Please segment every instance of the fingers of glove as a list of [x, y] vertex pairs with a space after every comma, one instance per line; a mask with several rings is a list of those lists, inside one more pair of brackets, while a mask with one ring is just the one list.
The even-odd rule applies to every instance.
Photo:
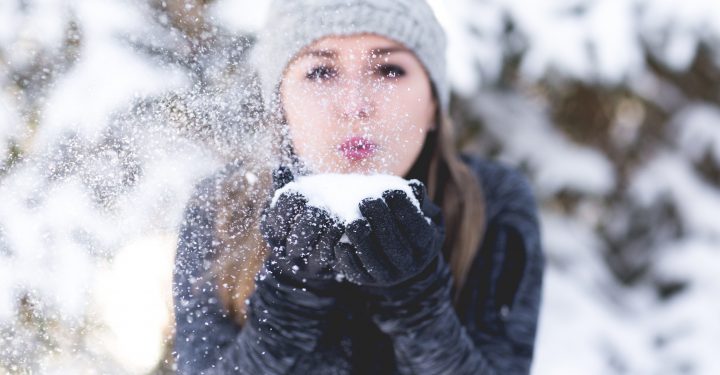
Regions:
[[280, 195], [274, 206], [267, 209], [263, 217], [263, 232], [267, 234], [275, 243], [284, 244], [287, 237], [288, 237], [290, 228], [295, 221], [298, 215], [304, 211], [307, 199], [297, 193], [288, 192]]
[[324, 219], [323, 226], [325, 230], [319, 240], [316, 248], [321, 260], [325, 262], [331, 267], [335, 262], [335, 258], [334, 247], [340, 240], [344, 232], [344, 226], [328, 215], [327, 214], [322, 218]]
[[362, 263], [357, 257], [355, 253], [355, 249], [352, 245], [345, 243], [338, 243], [334, 249], [336, 261], [336, 270], [340, 272], [350, 282], [361, 285], [373, 282], [374, 278], [369, 274]]
[[320, 217], [318, 213], [319, 209], [309, 205], [297, 218], [295, 222], [292, 226], [289, 233], [286, 244], [288, 255], [292, 257], [301, 257], [306, 258], [314, 248], [321, 234]]
[[289, 168], [285, 166], [281, 166], [273, 171], [272, 176], [273, 186], [274, 190], [280, 189], [290, 182], [294, 180], [294, 176]]
[[424, 184], [418, 180], [411, 180], [409, 184], [413, 191], [414, 196], [418, 200], [421, 210], [425, 216], [437, 222], [441, 218], [437, 217], [440, 213], [441, 209], [430, 200], [427, 194], [427, 190]]
[[342, 228], [338, 223], [334, 221], [326, 211], [313, 207], [308, 207], [308, 210], [312, 212], [314, 223], [316, 226], [317, 237], [313, 247], [308, 255], [307, 272], [319, 275], [326, 275], [332, 272], [332, 268], [335, 259], [334, 246], [339, 240], [343, 233]]
[[402, 233], [416, 248], [421, 248], [427, 245], [433, 237], [433, 229], [422, 212], [409, 199], [404, 191], [398, 190], [389, 190], [384, 193], [383, 197]]
[[292, 265], [285, 249], [285, 246], [275, 246], [270, 249], [270, 252], [268, 256], [265, 260], [266, 267], [274, 274], [280, 274], [292, 269]]
[[427, 196], [427, 191], [425, 186], [420, 180], [412, 179], [408, 184], [411, 188], [415, 197], [418, 201], [420, 207], [423, 207], [423, 203]]
[[365, 216], [372, 229], [372, 235], [375, 239], [379, 249], [375, 250], [384, 253], [393, 266], [399, 270], [405, 270], [413, 264], [412, 247], [404, 237], [400, 231], [390, 210], [386, 203], [381, 199], [365, 199], [359, 205], [361, 213]]
[[283, 192], [278, 198], [275, 205], [272, 209], [285, 216], [293, 217], [305, 211], [306, 207], [307, 199], [302, 194], [292, 191], [287, 192]]
[[351, 246], [351, 252], [357, 260], [361, 263], [364, 270], [376, 281], [386, 281], [391, 279], [398, 273], [398, 269], [389, 261], [387, 255], [383, 253], [383, 248], [377, 242], [372, 233], [371, 225], [364, 219], [358, 219], [348, 225], [347, 235], [353, 246]]

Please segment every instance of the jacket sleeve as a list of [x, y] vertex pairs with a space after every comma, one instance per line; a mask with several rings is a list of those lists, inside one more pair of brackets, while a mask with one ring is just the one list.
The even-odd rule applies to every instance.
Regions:
[[176, 331], [174, 346], [178, 374], [214, 374], [218, 373], [257, 374], [286, 374], [303, 355], [313, 350], [323, 331], [323, 323], [332, 303], [330, 298], [320, 296], [279, 283], [270, 274], [256, 278], [256, 289], [250, 298], [247, 321], [242, 328], [233, 321], [228, 311], [221, 305], [215, 280], [203, 278], [216, 258], [213, 231], [215, 208], [210, 198], [217, 178], [212, 177], [200, 183], [185, 211], [185, 217], [181, 227], [173, 277], [173, 291]]
[[481, 175], [485, 184], [487, 224], [485, 236], [460, 295], [460, 302], [455, 310], [452, 305], [451, 296], [452, 279], [447, 264], [438, 266], [434, 277], [423, 277], [414, 288], [424, 288], [423, 297], [413, 301], [387, 302], [374, 317], [380, 329], [389, 334], [393, 341], [400, 373], [465, 374], [495, 374], [508, 375], [529, 373], [533, 355], [541, 292], [544, 261], [541, 249], [536, 205], [528, 183], [519, 172], [497, 165], [489, 167], [482, 166]]

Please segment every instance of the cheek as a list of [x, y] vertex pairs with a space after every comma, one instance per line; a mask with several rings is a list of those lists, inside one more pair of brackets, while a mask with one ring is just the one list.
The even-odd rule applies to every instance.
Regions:
[[384, 116], [389, 120], [387, 122], [395, 125], [394, 133], [402, 133], [400, 137], [417, 142], [424, 140], [424, 134], [428, 132], [432, 126], [435, 116], [435, 108], [430, 89], [427, 85], [419, 83], [412, 85], [407, 85], [397, 88], [394, 95], [383, 107]]
[[396, 104], [396, 109], [403, 113], [403, 125], [396, 130], [397, 137], [390, 137], [395, 139], [394, 143], [397, 151], [396, 158], [397, 161], [394, 173], [401, 176], [407, 174], [419, 155], [426, 139], [428, 133], [433, 125], [435, 117], [435, 108], [430, 88], [427, 84], [423, 84], [424, 82], [419, 83], [399, 89]]
[[402, 142], [402, 144], [398, 144], [398, 150], [390, 167], [392, 173], [398, 176], [403, 176], [407, 174], [412, 166], [414, 164], [420, 153], [426, 137], [425, 133], [418, 132], [405, 138]]
[[318, 99], [318, 95], [315, 91], [310, 89], [301, 82], [291, 81], [283, 85], [282, 94], [282, 101], [288, 120], [303, 121], [309, 121], [314, 120], [313, 116], [317, 116], [318, 112], [322, 110], [324, 101]]
[[292, 141], [295, 151], [299, 156], [317, 158], [325, 149], [326, 139], [328, 132], [325, 128], [307, 118], [293, 121], [288, 119], [289, 136]]
[[326, 134], [329, 126], [326, 103], [314, 96], [312, 90], [308, 90], [304, 85], [293, 82], [288, 82], [288, 84], [283, 86], [282, 102], [291, 137], [293, 141], [296, 151], [306, 153], [312, 151], [313, 148], [322, 143], [322, 136]]

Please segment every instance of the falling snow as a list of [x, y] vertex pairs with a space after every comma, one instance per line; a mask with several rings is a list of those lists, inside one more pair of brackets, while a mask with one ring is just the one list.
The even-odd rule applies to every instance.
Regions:
[[[716, 93], [720, 77], [720, 2], [713, 0], [608, 0], [602, 1], [430, 0], [449, 35], [448, 71], [456, 98], [454, 113], [464, 149], [523, 168], [532, 182], [540, 205], [543, 244], [548, 260], [534, 366], [534, 374], [720, 374], [716, 353], [720, 337], [720, 276], [720, 226], [716, 218], [720, 205], [720, 99]], [[247, 65], [247, 53], [267, 12], [266, 2], [171, 0], [156, 2], [121, 0], [5, 0], [0, 3], [0, 373], [88, 373], [127, 374], [162, 373], [172, 370], [171, 270], [183, 210], [196, 182], [235, 161], [271, 159], [272, 137], [260, 129], [259, 90]], [[402, 189], [414, 200], [405, 180], [383, 176], [359, 185], [353, 177], [317, 176], [304, 177], [289, 186], [346, 220], [357, 218], [356, 202], [389, 187]], [[570, 106], [595, 113], [578, 119], [555, 98], [583, 98]], [[247, 170], [244, 181], [253, 186], [260, 176]], [[407, 114], [395, 114], [394, 123], [407, 118]]]

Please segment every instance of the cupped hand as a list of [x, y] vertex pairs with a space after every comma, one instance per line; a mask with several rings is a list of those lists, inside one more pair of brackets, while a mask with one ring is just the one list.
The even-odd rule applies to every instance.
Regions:
[[422, 209], [418, 208], [403, 190], [388, 190], [383, 193], [382, 198], [364, 199], [359, 205], [363, 218], [351, 222], [347, 227], [345, 232], [350, 242], [339, 242], [335, 247], [336, 269], [350, 282], [363, 287], [368, 287], [368, 291], [391, 287], [423, 272], [440, 255], [445, 235], [443, 220], [439, 208], [429, 200], [424, 184], [414, 179], [409, 183]]

